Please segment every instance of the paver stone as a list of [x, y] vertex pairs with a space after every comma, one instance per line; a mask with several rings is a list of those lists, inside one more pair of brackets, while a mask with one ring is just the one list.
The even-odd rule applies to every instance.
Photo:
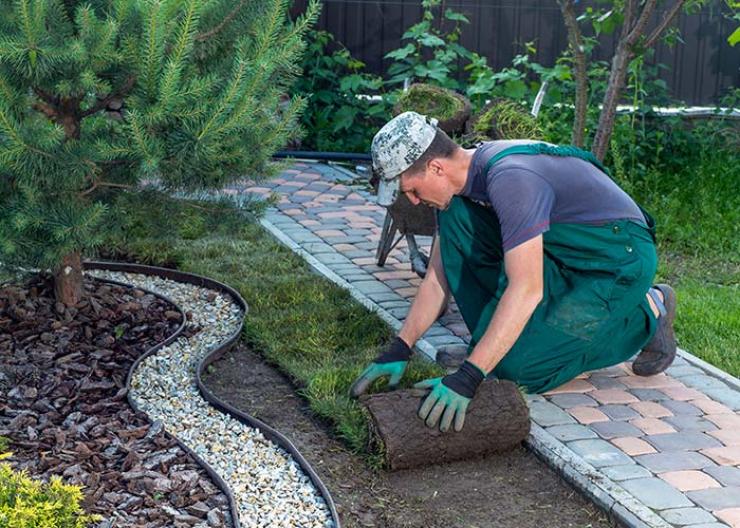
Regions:
[[662, 405], [669, 410], [675, 415], [686, 415], [699, 416], [703, 414], [700, 409], [691, 404], [686, 402], [680, 401], [667, 400], [667, 401], [662, 402]]
[[583, 406], [588, 407], [595, 407], [599, 404], [593, 399], [587, 395], [583, 394], [557, 394], [550, 397], [551, 402], [561, 408], [566, 409]]
[[660, 510], [676, 508], [693, 507], [691, 501], [687, 499], [685, 495], [674, 488], [659, 478], [653, 477], [642, 479], [634, 479], [621, 482], [620, 485], [628, 491], [640, 501], [648, 507]]
[[667, 417], [662, 420], [671, 425], [679, 431], [683, 431], [706, 432], [716, 430], [717, 426], [700, 416], [682, 415]]
[[622, 465], [630, 463], [631, 459], [621, 451], [609, 443], [604, 440], [598, 439], [575, 440], [567, 444], [569, 448], [582, 457], [585, 461], [598, 468], [608, 466]]
[[673, 400], [680, 401], [685, 401], [697, 399], [708, 399], [704, 394], [693, 388], [681, 387], [668, 387], [659, 389]]
[[600, 472], [612, 480], [619, 481], [637, 478], [644, 478], [653, 476], [650, 471], [643, 467], [634, 463], [624, 465], [605, 467], [600, 469]]
[[740, 468], [728, 466], [712, 466], [704, 469], [704, 471], [717, 480], [725, 486], [735, 486], [740, 487]]
[[712, 461], [706, 457], [696, 452], [686, 451], [677, 451], [675, 452], [648, 454], [634, 457], [635, 461], [652, 471], [658, 473], [683, 470], [700, 469], [715, 465]]
[[641, 401], [661, 401], [670, 399], [666, 394], [656, 389], [629, 389], [629, 392], [637, 397]]
[[640, 413], [643, 417], [650, 418], [658, 418], [672, 416], [672, 412], [667, 409], [658, 403], [650, 401], [643, 401], [631, 404], [630, 407]]
[[740, 429], [740, 415], [736, 414], [708, 414], [703, 417], [710, 421], [722, 429], [736, 430]]
[[639, 401], [635, 396], [626, 391], [617, 389], [604, 389], [602, 390], [598, 390], [592, 391], [589, 395], [603, 404], [618, 404], [635, 403]]
[[620, 421], [623, 420], [629, 420], [635, 418], [639, 418], [639, 413], [626, 405], [607, 404], [597, 408], [608, 416], [612, 420]]
[[594, 386], [586, 380], [574, 379], [561, 386], [551, 390], [545, 393], [545, 395], [551, 395], [565, 393], [583, 393], [588, 392], [594, 390]]
[[591, 427], [601, 438], [610, 439], [621, 437], [635, 437], [640, 435], [641, 431], [634, 426], [626, 422], [618, 421], [610, 421], [606, 422], [601, 422], [592, 424]]
[[610, 418], [600, 411], [590, 407], [576, 407], [567, 410], [579, 422], [583, 424], [590, 424], [592, 423], [608, 421]]
[[729, 508], [713, 512], [721, 520], [727, 523], [730, 527], [735, 528], [740, 528], [740, 508]]
[[719, 442], [715, 439], [708, 436], [703, 433], [682, 431], [682, 432], [664, 434], [650, 435], [645, 436], [644, 439], [659, 450], [664, 452], [671, 451], [696, 451], [707, 448], [720, 447]]
[[699, 399], [688, 401], [693, 405], [699, 408], [706, 414], [732, 414], [734, 413], [731, 409], [724, 405], [713, 400], [709, 399]]
[[630, 424], [634, 425], [640, 429], [646, 434], [662, 434], [671, 433], [676, 431], [672, 426], [659, 419], [653, 418], [638, 418], [629, 421]]
[[672, 509], [661, 511], [660, 514], [667, 522], [677, 525], [694, 525], [698, 523], [711, 523], [716, 521], [716, 519], [712, 514], [701, 508], [680, 508], [678, 509]]
[[724, 445], [729, 446], [740, 446], [740, 431], [736, 430], [718, 429], [720, 430], [710, 431], [706, 433], [717, 439], [721, 441]]
[[541, 426], [544, 427], [559, 425], [570, 424], [575, 423], [575, 420], [567, 413], [552, 403], [545, 401], [535, 401], [530, 403], [530, 413], [531, 419]]
[[593, 438], [597, 438], [597, 435], [589, 428], [582, 425], [574, 424], [568, 424], [566, 425], [558, 425], [549, 427], [545, 430], [561, 442], [568, 442], [573, 440]]
[[635, 456], [645, 454], [654, 453], [656, 452], [655, 448], [643, 440], [635, 437], [619, 437], [611, 440], [611, 442], [623, 451], [630, 456]]
[[716, 462], [717, 464], [725, 466], [733, 466], [740, 465], [740, 446], [726, 446], [724, 447], [715, 447], [701, 450], [701, 453], [707, 456]]
[[629, 388], [638, 389], [657, 389], [669, 387], [679, 387], [683, 386], [680, 382], [664, 374], [658, 374], [650, 377], [630, 376], [619, 378], [617, 379]]
[[[721, 484], [713, 478], [702, 471], [692, 470], [686, 470], [684, 471], [677, 471], [662, 473], [658, 476], [676, 488], [681, 491], [695, 491], [705, 489], [721, 487]], [[698, 521], [701, 522], [710, 522], [708, 521]]]
[[690, 492], [687, 492], [688, 497], [702, 507], [711, 511], [721, 510], [731, 508], [740, 508], [740, 487], [723, 487], [719, 488], [708, 489]]

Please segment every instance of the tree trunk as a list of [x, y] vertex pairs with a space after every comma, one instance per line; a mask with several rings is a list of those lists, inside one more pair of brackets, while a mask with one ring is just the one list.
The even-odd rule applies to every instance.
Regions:
[[76, 304], [81, 300], [83, 291], [82, 286], [82, 268], [81, 257], [78, 252], [73, 252], [64, 256], [61, 263], [54, 273], [54, 290], [56, 300], [68, 306], [72, 306]]
[[592, 148], [592, 152], [602, 162], [608, 150], [611, 136], [613, 130], [617, 106], [623, 90], [627, 74], [628, 67], [633, 54], [629, 46], [624, 43], [620, 43], [613, 59], [607, 90], [604, 97], [603, 104]]
[[567, 30], [569, 43], [574, 59], [574, 71], [576, 82], [575, 105], [575, 114], [572, 135], [572, 145], [583, 148], [587, 113], [588, 91], [588, 85], [586, 59], [583, 49], [582, 39], [575, 12], [573, 0], [562, 0], [560, 4]]
[[529, 411], [526, 402], [515, 384], [509, 381], [489, 380], [481, 384], [477, 394], [468, 408], [463, 430], [459, 432], [449, 431], [443, 434], [438, 428], [428, 428], [416, 414], [428, 391], [415, 389], [401, 390], [361, 397], [360, 401], [371, 414], [370, 429], [370, 440], [385, 457], [386, 465], [391, 470], [404, 469], [484, 456], [493, 453], [513, 449], [525, 439], [530, 429]]

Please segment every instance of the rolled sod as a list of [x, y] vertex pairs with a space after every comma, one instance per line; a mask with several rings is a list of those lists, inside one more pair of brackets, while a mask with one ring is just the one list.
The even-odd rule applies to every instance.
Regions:
[[428, 428], [416, 414], [429, 390], [409, 389], [362, 396], [359, 401], [367, 410], [370, 416], [370, 440], [385, 457], [386, 467], [391, 470], [405, 469], [479, 457], [512, 449], [520, 444], [528, 435], [530, 428], [529, 410], [525, 400], [515, 384], [509, 381], [487, 380], [481, 384], [475, 397], [469, 405], [463, 429], [459, 433], [453, 430], [443, 433], [437, 428]]

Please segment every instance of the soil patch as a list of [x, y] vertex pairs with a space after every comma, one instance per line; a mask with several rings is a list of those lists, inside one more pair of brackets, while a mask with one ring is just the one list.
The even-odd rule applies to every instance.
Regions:
[[266, 422], [287, 436], [315, 469], [332, 494], [344, 527], [411, 528], [482, 528], [601, 527], [612, 526], [605, 515], [562, 480], [534, 455], [522, 447], [503, 455], [391, 473], [370, 471], [360, 457], [349, 452], [339, 440], [327, 432], [329, 428], [311, 415], [305, 401], [298, 396], [289, 380], [245, 345], [240, 344], [209, 368], [204, 382], [217, 396], [245, 412]]
[[85, 281], [86, 298], [72, 308], [54, 302], [52, 284], [40, 277], [24, 286], [7, 286], [0, 289], [0, 435], [8, 437], [13, 455], [9, 460], [15, 469], [26, 469], [31, 476], [47, 480], [53, 475], [61, 475], [65, 482], [84, 486], [84, 508], [103, 517], [100, 527], [121, 526], [160, 527], [231, 526], [226, 496], [217, 489], [205, 471], [164, 431], [159, 421], [150, 425], [144, 413], [135, 413], [127, 403], [126, 377], [134, 361], [145, 352], [174, 333], [181, 323], [181, 314], [170, 304], [141, 290], [115, 286], [92, 280]]

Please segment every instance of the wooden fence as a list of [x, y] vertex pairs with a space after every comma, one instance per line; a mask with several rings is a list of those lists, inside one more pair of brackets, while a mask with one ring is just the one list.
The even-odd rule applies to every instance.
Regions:
[[[680, 15], [678, 23], [683, 41], [672, 48], [662, 44], [657, 48], [654, 61], [669, 66], [660, 76], [668, 85], [672, 96], [691, 105], [713, 105], [733, 87], [740, 87], [740, 44], [733, 48], [726, 41], [737, 23], [727, 18], [729, 9], [723, 0], [713, 0], [700, 13]], [[465, 28], [461, 41], [464, 46], [487, 57], [489, 65], [498, 70], [511, 64], [512, 58], [523, 50], [523, 43], [533, 41], [537, 49], [535, 60], [545, 66], [551, 66], [565, 48], [567, 37], [559, 8], [556, 0], [541, 1], [529, 0], [447, 0], [445, 5], [465, 14], [472, 21]], [[420, 0], [323, 0], [323, 9], [318, 27], [330, 32], [374, 73], [383, 74], [390, 62], [382, 56], [401, 45], [401, 36], [406, 28], [419, 21], [422, 13]], [[616, 36], [604, 38], [595, 59], [608, 59], [613, 52]], [[305, 9], [306, 0], [296, 0], [292, 11], [294, 15]], [[582, 0], [579, 6], [590, 3]]]

